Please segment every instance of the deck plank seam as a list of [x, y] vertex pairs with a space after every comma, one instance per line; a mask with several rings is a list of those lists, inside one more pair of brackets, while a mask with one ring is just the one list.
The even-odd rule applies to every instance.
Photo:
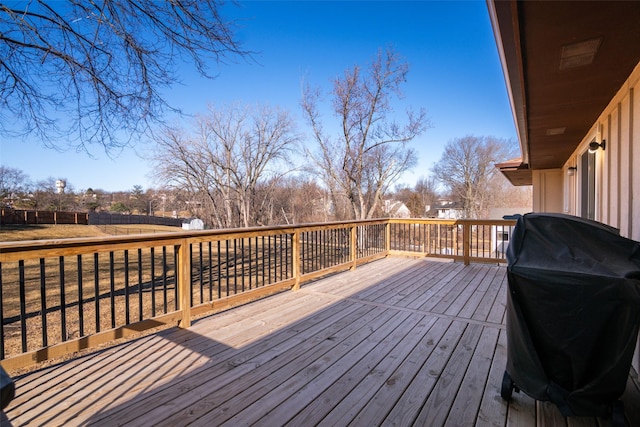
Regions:
[[[392, 309], [423, 315], [434, 316], [439, 318], [452, 320], [485, 327], [492, 327], [500, 329], [505, 329], [506, 327], [504, 324], [478, 320], [471, 318], [457, 316], [425, 310], [408, 308], [374, 301], [364, 300], [359, 298], [347, 297], [343, 297], [336, 300], [344, 299], [345, 300], [381, 308]], [[305, 292], [316, 293], [318, 291], [308, 290]]]

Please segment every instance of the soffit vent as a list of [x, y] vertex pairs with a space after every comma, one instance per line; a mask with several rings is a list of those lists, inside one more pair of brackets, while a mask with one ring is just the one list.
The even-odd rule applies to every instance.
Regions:
[[546, 131], [546, 135], [549, 136], [562, 135], [565, 133], [566, 129], [566, 127], [562, 127], [558, 128], [554, 128], [548, 129]]
[[602, 37], [591, 39], [585, 41], [564, 45], [562, 48], [560, 63], [560, 70], [562, 70], [589, 65], [592, 64], [602, 41]]

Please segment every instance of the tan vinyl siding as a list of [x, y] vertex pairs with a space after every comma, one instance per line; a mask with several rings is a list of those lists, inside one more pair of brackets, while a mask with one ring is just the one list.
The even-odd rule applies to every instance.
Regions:
[[[587, 149], [590, 141], [606, 139], [606, 149], [598, 151], [596, 157], [596, 198], [595, 219], [620, 229], [621, 235], [640, 241], [640, 165], [640, 98], [637, 94], [640, 87], [640, 64], [638, 64], [628, 80], [624, 83], [619, 91], [599, 117], [567, 162], [564, 168], [563, 198], [565, 210], [574, 215], [581, 215], [581, 175], [568, 176], [566, 172], [569, 166], [579, 166], [581, 156]], [[550, 191], [550, 194], [540, 195], [538, 199], [554, 198], [553, 190], [546, 186], [541, 192]]]

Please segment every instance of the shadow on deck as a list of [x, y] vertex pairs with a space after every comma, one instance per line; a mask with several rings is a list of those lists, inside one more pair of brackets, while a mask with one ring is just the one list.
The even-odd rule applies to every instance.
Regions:
[[[506, 363], [505, 309], [506, 271], [504, 267], [431, 261], [424, 259], [387, 258], [307, 285], [297, 292], [287, 292], [194, 322], [189, 330], [171, 329], [16, 378], [17, 396], [7, 409], [5, 422], [20, 425], [234, 425], [294, 426], [395, 425], [532, 425], [607, 425], [609, 421], [589, 418], [564, 419], [553, 405], [537, 402], [520, 392], [509, 404], [500, 399], [500, 384]], [[631, 375], [624, 398], [629, 425], [640, 425], [640, 389]]]

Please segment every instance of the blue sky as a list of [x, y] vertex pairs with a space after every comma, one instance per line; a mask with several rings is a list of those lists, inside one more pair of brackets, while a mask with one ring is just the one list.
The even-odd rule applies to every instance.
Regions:
[[[413, 142], [419, 156], [418, 166], [402, 177], [401, 182], [412, 186], [420, 176], [427, 176], [433, 164], [440, 158], [445, 144], [450, 140], [468, 135], [515, 138], [515, 132], [500, 64], [485, 1], [469, 1], [360, 1], [340, 2], [336, 1], [240, 2], [240, 7], [226, 5], [225, 16], [239, 20], [241, 27], [236, 33], [244, 48], [255, 52], [254, 61], [239, 60], [211, 67], [217, 77], [213, 80], [200, 78], [192, 68], [186, 65], [179, 71], [182, 83], [167, 91], [166, 96], [171, 104], [193, 114], [205, 111], [208, 104], [222, 105], [234, 102], [267, 104], [287, 109], [298, 121], [300, 130], [308, 134], [299, 107], [302, 80], [329, 92], [331, 80], [356, 64], [366, 66], [379, 48], [391, 45], [411, 66], [404, 89], [405, 97], [396, 104], [397, 111], [402, 112], [409, 105], [416, 109], [425, 108], [433, 126]], [[0, 163], [4, 166], [20, 169], [34, 181], [63, 178], [76, 190], [90, 188], [111, 191], [127, 191], [140, 184], [144, 189], [157, 187], [150, 175], [150, 165], [143, 159], [152, 142], [142, 143], [127, 149], [112, 159], [96, 148], [92, 150], [93, 158], [82, 152], [69, 151], [62, 153], [45, 148], [36, 140], [4, 139], [0, 146]]]

